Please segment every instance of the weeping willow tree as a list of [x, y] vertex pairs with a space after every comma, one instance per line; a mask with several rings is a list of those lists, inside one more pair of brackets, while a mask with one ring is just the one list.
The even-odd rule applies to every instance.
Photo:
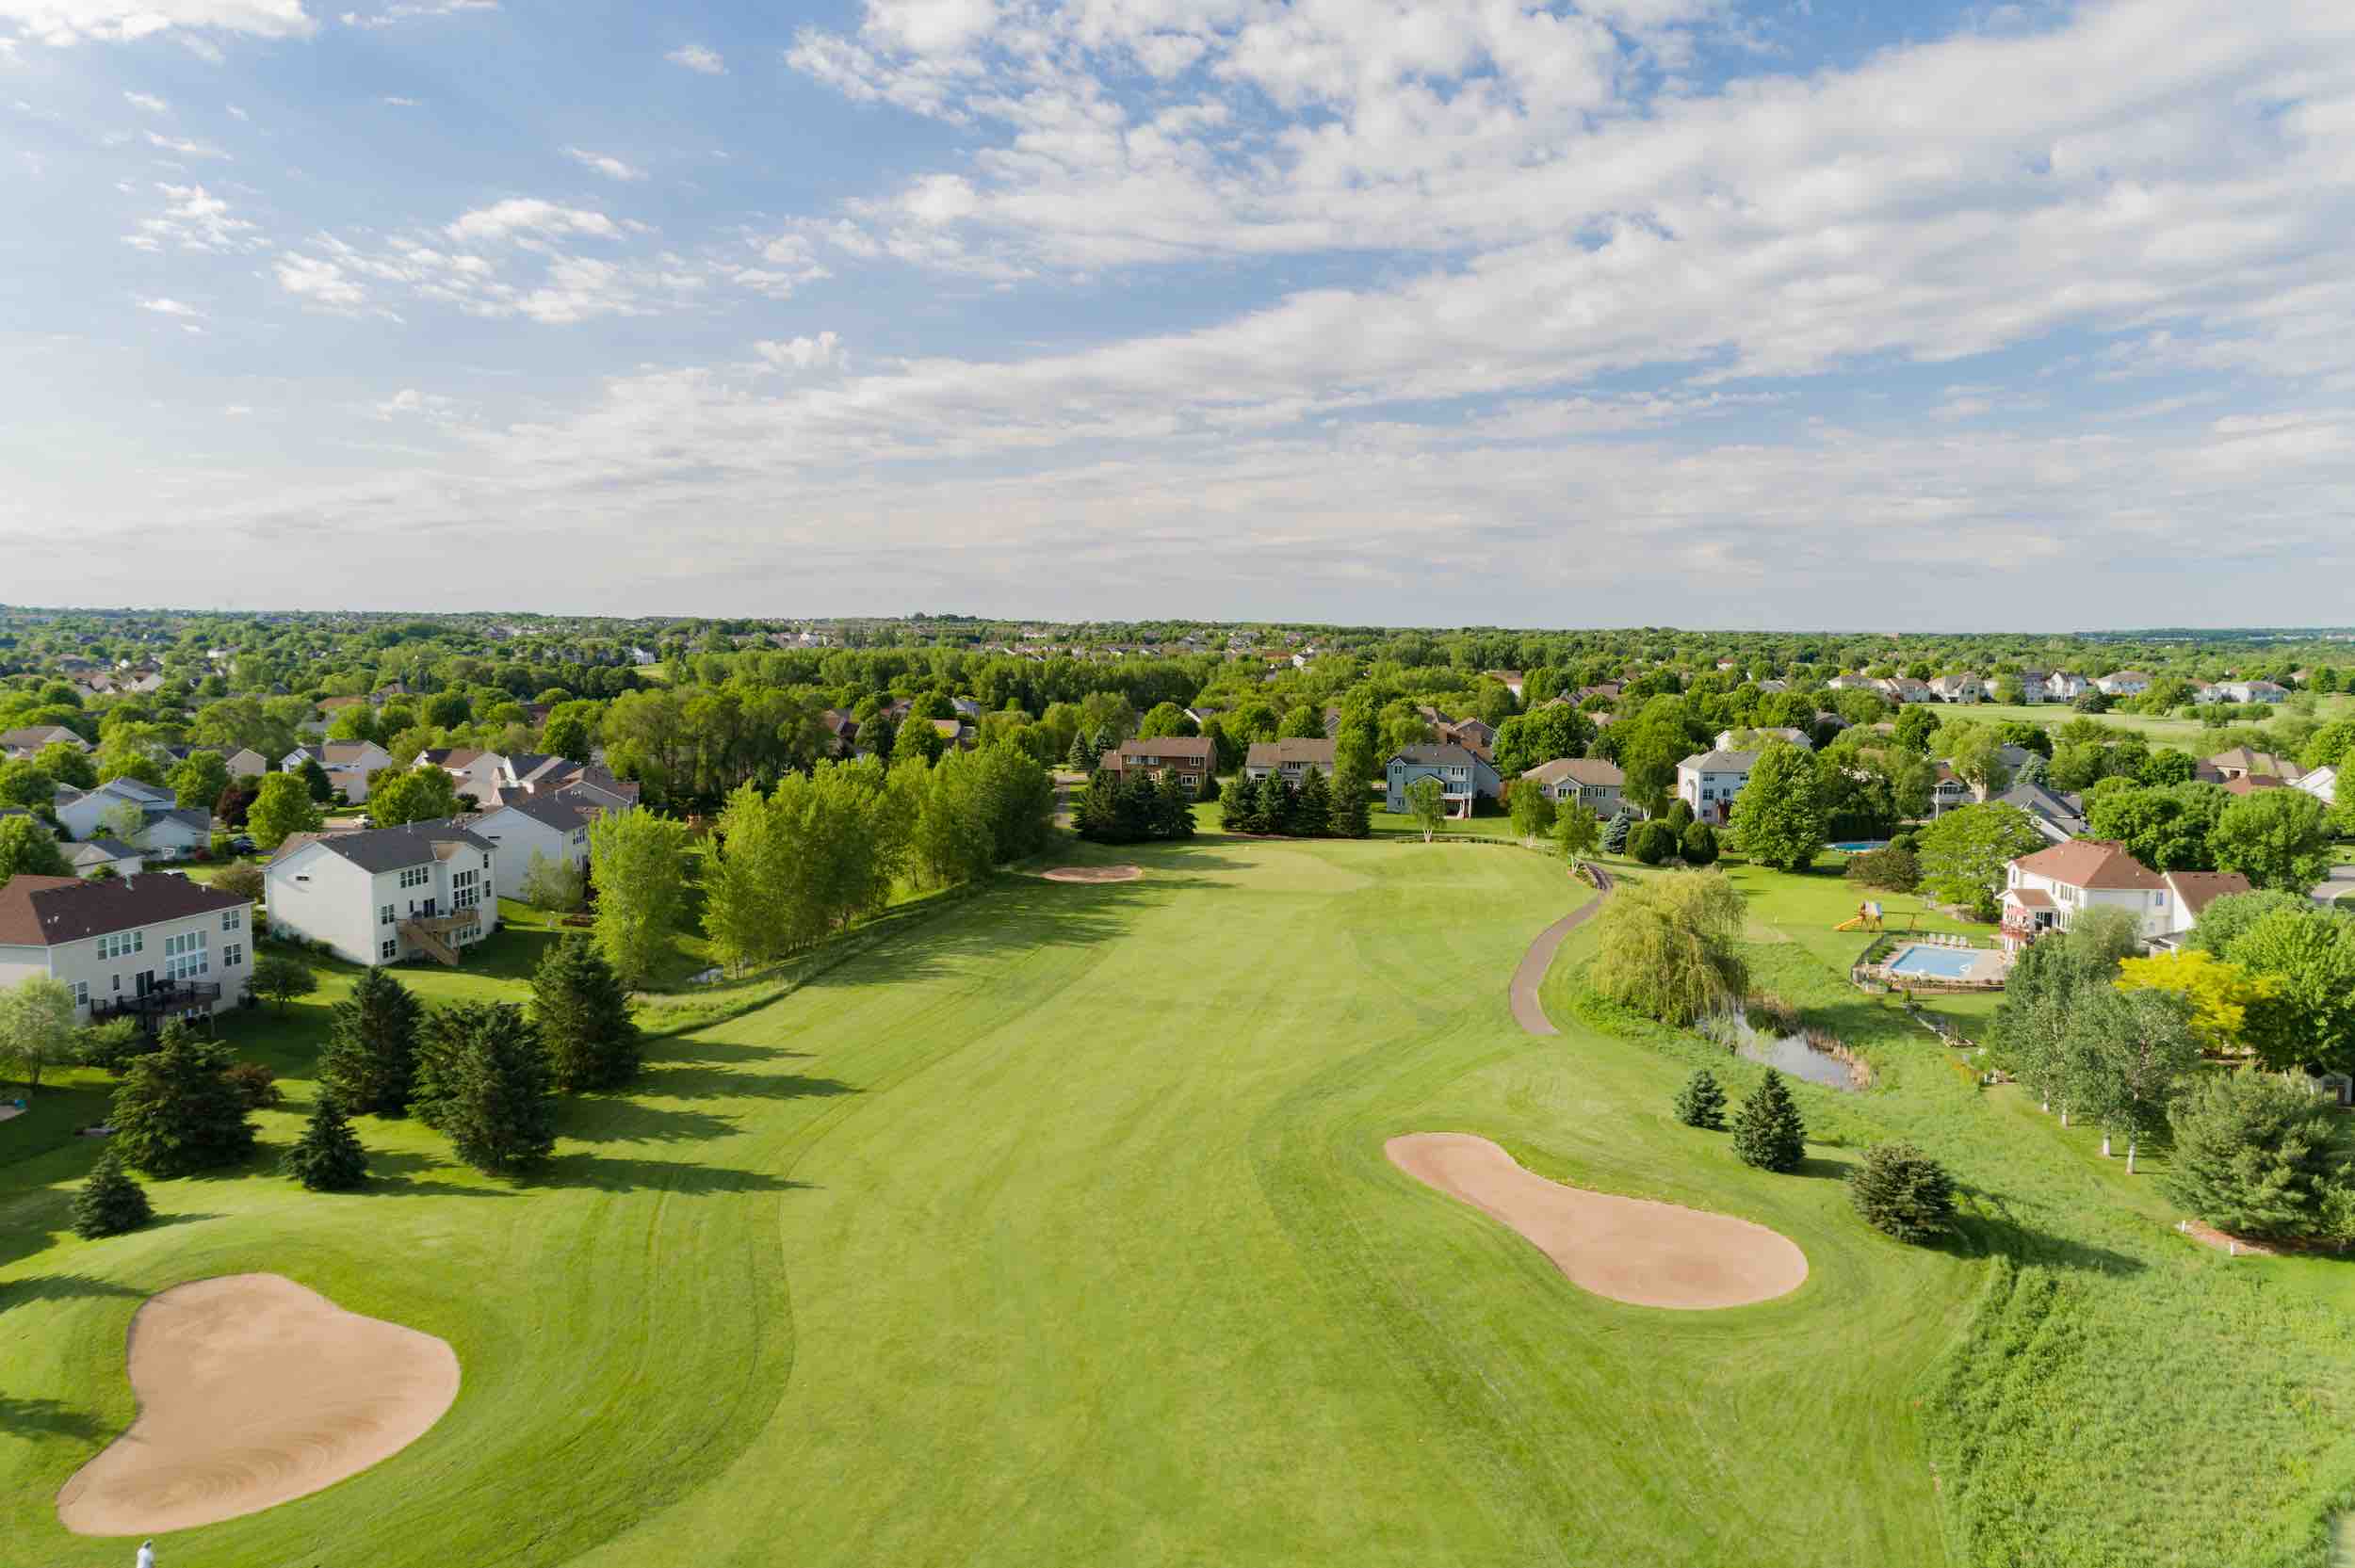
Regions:
[[1742, 896], [1721, 873], [1684, 871], [1621, 884], [1597, 913], [1598, 953], [1588, 971], [1588, 983], [1600, 994], [1665, 1023], [1683, 1026], [1736, 1005], [1746, 992], [1746, 971], [1740, 948], [1746, 921]]

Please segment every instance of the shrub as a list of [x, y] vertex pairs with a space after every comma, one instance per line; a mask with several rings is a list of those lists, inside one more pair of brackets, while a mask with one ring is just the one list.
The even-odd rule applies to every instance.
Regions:
[[283, 1092], [275, 1083], [273, 1071], [260, 1062], [237, 1061], [224, 1071], [223, 1077], [236, 1090], [248, 1110], [275, 1107], [283, 1102]]
[[1909, 847], [1903, 847], [1893, 843], [1884, 849], [1863, 852], [1851, 856], [1844, 870], [1845, 877], [1863, 885], [1894, 892], [1911, 892], [1920, 881], [1919, 863]]
[[1850, 1198], [1860, 1215], [1871, 1225], [1896, 1239], [1913, 1243], [1925, 1242], [1951, 1230], [1954, 1211], [1953, 1182], [1939, 1163], [1908, 1142], [1889, 1142], [1872, 1146], [1849, 1178]]
[[84, 1063], [121, 1077], [135, 1059], [157, 1049], [157, 1043], [144, 1034], [130, 1018], [120, 1017], [83, 1026], [77, 1033], [78, 1055]]
[[332, 1092], [320, 1092], [303, 1134], [282, 1160], [279, 1171], [311, 1190], [349, 1190], [363, 1185], [368, 1177], [365, 1151]]
[[1686, 826], [1681, 837], [1679, 850], [1682, 859], [1694, 866], [1707, 866], [1715, 863], [1719, 855], [1719, 846], [1714, 831], [1706, 823], [1696, 821]]
[[153, 1217], [153, 1208], [141, 1186], [124, 1172], [119, 1151], [108, 1146], [82, 1187], [74, 1193], [70, 1209], [72, 1228], [83, 1239], [96, 1239], [127, 1232], [147, 1223]]
[[1795, 1172], [1804, 1160], [1805, 1127], [1800, 1114], [1780, 1074], [1770, 1068], [1760, 1085], [1745, 1101], [1733, 1125], [1734, 1153], [1746, 1163], [1762, 1170], [1779, 1172]]
[[317, 976], [307, 963], [287, 954], [267, 953], [257, 958], [251, 972], [250, 986], [255, 995], [276, 1002], [281, 1012], [289, 999], [311, 994], [317, 986]]
[[1630, 835], [1628, 849], [1633, 858], [1645, 865], [1659, 865], [1674, 854], [1678, 846], [1677, 834], [1665, 821], [1647, 820], [1636, 827]]
[[217, 891], [256, 901], [262, 897], [265, 885], [265, 874], [260, 865], [252, 862], [240, 862], [224, 868], [214, 880], [212, 885]]
[[1696, 1071], [1677, 1094], [1673, 1107], [1678, 1120], [1685, 1125], [1705, 1130], [1724, 1130], [1726, 1096], [1713, 1075], [1706, 1068]]
[[1667, 826], [1681, 834], [1696, 821], [1693, 809], [1689, 802], [1681, 798], [1671, 803], [1663, 819]]

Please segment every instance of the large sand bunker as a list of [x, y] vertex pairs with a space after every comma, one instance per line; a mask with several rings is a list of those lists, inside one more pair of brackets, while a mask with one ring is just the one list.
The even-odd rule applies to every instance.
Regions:
[[1067, 866], [1049, 869], [1043, 873], [1044, 879], [1057, 881], [1081, 883], [1106, 883], [1129, 881], [1143, 879], [1143, 867], [1131, 865], [1107, 866]]
[[279, 1275], [243, 1274], [197, 1281], [155, 1294], [133, 1317], [127, 1368], [139, 1411], [130, 1429], [69, 1479], [57, 1494], [57, 1515], [69, 1530], [89, 1535], [148, 1534], [192, 1528], [248, 1514], [318, 1491], [394, 1454], [426, 1432], [451, 1404], [460, 1387], [460, 1367], [450, 1346], [434, 1336], [341, 1309], [326, 1298]]
[[1414, 1178], [1470, 1204], [1514, 1229], [1543, 1251], [1573, 1284], [1600, 1295], [1633, 1304], [1681, 1309], [1720, 1308], [1765, 1301], [1795, 1289], [1807, 1278], [1807, 1260], [1797, 1246], [1778, 1233], [1745, 1220], [1670, 1204], [1594, 1192], [1549, 1181], [1524, 1170], [1498, 1144], [1471, 1134], [1434, 1133], [1394, 1137], [1384, 1147], [1390, 1161]]

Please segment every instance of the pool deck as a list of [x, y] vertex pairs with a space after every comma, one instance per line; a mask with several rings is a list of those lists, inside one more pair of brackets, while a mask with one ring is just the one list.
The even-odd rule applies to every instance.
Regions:
[[[1995, 948], [1948, 948], [1915, 942], [1896, 950], [1879, 968], [1891, 982], [1908, 984], [1946, 984], [1980, 987], [2001, 985], [2009, 966], [2002, 950]], [[1896, 966], [1917, 949], [1926, 953], [1971, 959], [1970, 966], [1959, 975], [1902, 969]]]

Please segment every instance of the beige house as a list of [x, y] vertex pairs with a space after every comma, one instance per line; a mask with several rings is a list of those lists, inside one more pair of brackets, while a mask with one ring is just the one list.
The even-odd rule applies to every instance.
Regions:
[[1200, 795], [1216, 769], [1215, 743], [1208, 737], [1166, 737], [1130, 740], [1103, 754], [1099, 768], [1119, 782], [1140, 772], [1158, 781], [1162, 775], [1176, 778], [1181, 789], [1191, 795]]
[[2080, 914], [2092, 908], [2122, 909], [2136, 917], [2142, 939], [2152, 946], [2170, 946], [2192, 929], [2201, 911], [2217, 897], [2251, 890], [2248, 878], [2235, 873], [2155, 872], [2141, 865], [2118, 842], [2076, 838], [2010, 862], [2002, 903], [2001, 938], [2006, 950], [2015, 952], [2047, 931], [2067, 930]]
[[1311, 767], [1329, 779], [1334, 769], [1338, 744], [1332, 739], [1287, 738], [1267, 742], [1254, 742], [1248, 749], [1243, 768], [1244, 776], [1257, 781], [1273, 772], [1280, 772], [1288, 784], [1297, 788]]
[[241, 1002], [249, 985], [252, 948], [251, 905], [243, 898], [171, 873], [142, 873], [101, 881], [18, 874], [0, 888], [0, 987], [12, 986], [31, 975], [46, 975], [69, 986], [83, 1022], [131, 1016], [152, 1032], [170, 1016], [207, 1016]]
[[1616, 765], [1601, 758], [1569, 758], [1553, 760], [1524, 771], [1513, 787], [1537, 787], [1559, 805], [1575, 801], [1586, 805], [1599, 817], [1607, 819], [1624, 808], [1640, 816], [1641, 810], [1623, 800], [1624, 772]]

